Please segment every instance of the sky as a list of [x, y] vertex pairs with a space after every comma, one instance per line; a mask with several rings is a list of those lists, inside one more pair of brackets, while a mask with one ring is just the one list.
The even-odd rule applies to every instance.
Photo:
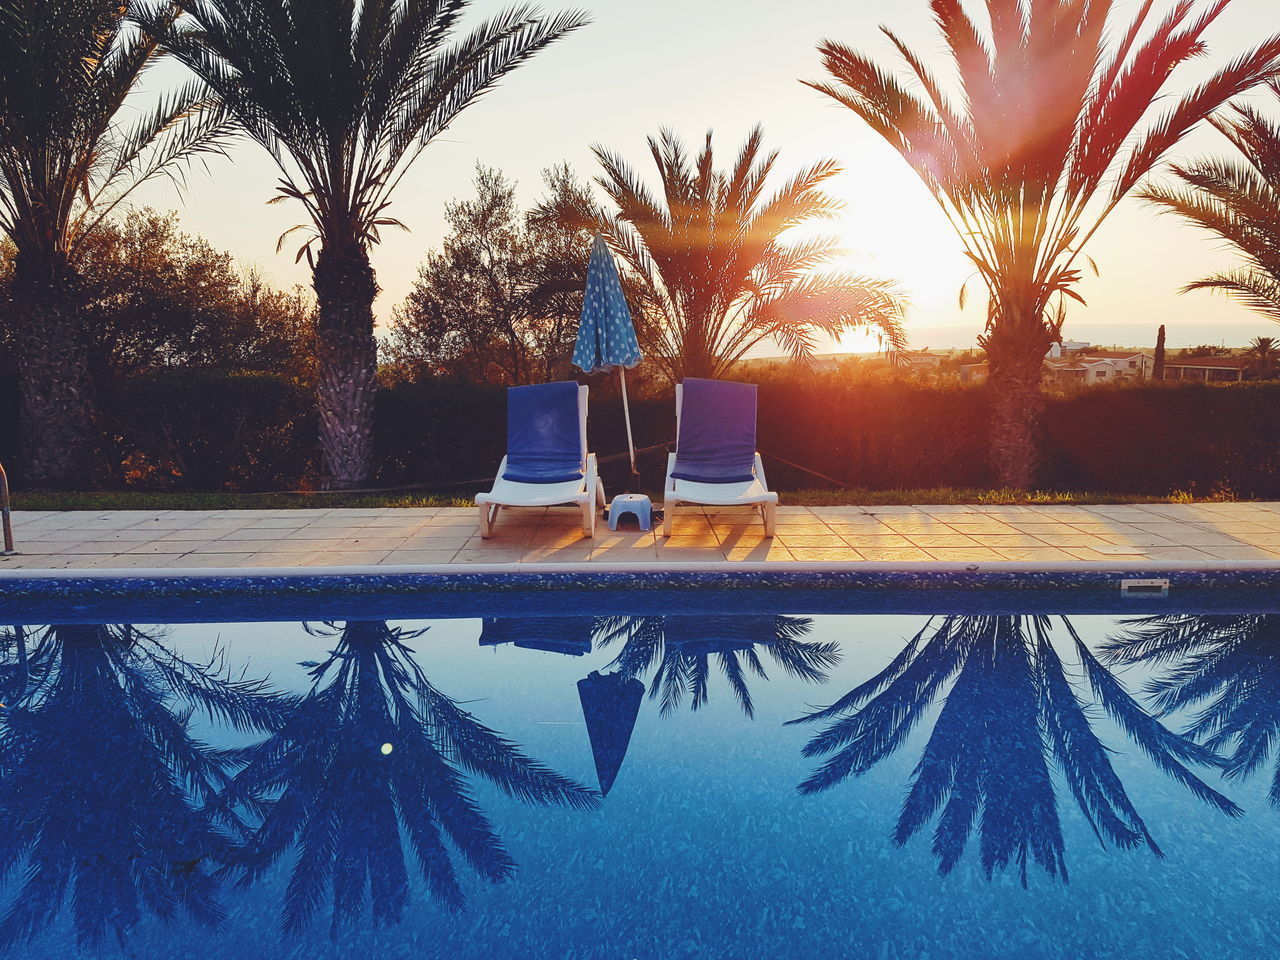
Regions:
[[[912, 302], [907, 330], [913, 348], [971, 347], [986, 314], [980, 295], [960, 310], [957, 293], [967, 280], [979, 287], [948, 223], [906, 163], [850, 111], [799, 83], [822, 77], [816, 43], [827, 37], [888, 58], [888, 43], [877, 28], [887, 24], [927, 55], [938, 55], [942, 42], [932, 30], [926, 0], [633, 0], [583, 0], [562, 6], [550, 0], [543, 7], [586, 9], [594, 22], [539, 54], [470, 108], [424, 152], [401, 185], [390, 210], [411, 232], [387, 231], [372, 257], [382, 290], [374, 309], [382, 323], [409, 291], [424, 253], [442, 239], [444, 205], [455, 197], [470, 196], [476, 164], [499, 168], [518, 183], [522, 203], [539, 197], [541, 170], [566, 160], [583, 177], [598, 172], [589, 147], [596, 142], [619, 151], [647, 173], [646, 137], [668, 126], [694, 144], [711, 128], [726, 166], [753, 125], [763, 124], [766, 146], [780, 151], [779, 175], [830, 156], [844, 167], [829, 189], [846, 203], [842, 217], [831, 225], [849, 250], [844, 267], [898, 280]], [[1153, 344], [1157, 325], [1166, 324], [1171, 348], [1207, 342], [1241, 346], [1254, 336], [1280, 335], [1274, 324], [1215, 294], [1177, 294], [1182, 284], [1234, 263], [1218, 241], [1134, 201], [1125, 201], [1087, 249], [1100, 268], [1078, 287], [1088, 305], [1071, 308], [1065, 334], [1096, 343]], [[255, 144], [245, 143], [190, 177], [183, 192], [166, 180], [144, 185], [134, 202], [178, 211], [184, 226], [284, 285], [310, 282], [306, 263], [294, 264], [295, 243], [276, 255], [276, 237], [301, 219], [301, 208], [288, 202], [266, 207], [279, 176], [273, 163]], [[1212, 58], [1190, 66], [1189, 81], [1280, 28], [1280, 11], [1273, 0], [1235, 0], [1208, 36]], [[1218, 134], [1204, 129], [1183, 142], [1171, 157], [1188, 159], [1220, 149]], [[508, 4], [476, 0], [465, 23], [476, 24]], [[866, 349], [867, 340], [852, 336], [831, 349]], [[155, 84], [175, 78], [180, 68], [169, 66], [152, 74]]]

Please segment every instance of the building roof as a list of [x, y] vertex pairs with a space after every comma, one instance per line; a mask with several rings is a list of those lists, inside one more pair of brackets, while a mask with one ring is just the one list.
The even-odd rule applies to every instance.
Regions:
[[1086, 356], [1081, 359], [1132, 359], [1138, 357], [1151, 357], [1151, 355], [1139, 350], [1103, 350], [1089, 349]]
[[1166, 361], [1166, 366], [1239, 369], [1247, 368], [1251, 360], [1246, 357], [1197, 357], [1199, 358], [1171, 359]]

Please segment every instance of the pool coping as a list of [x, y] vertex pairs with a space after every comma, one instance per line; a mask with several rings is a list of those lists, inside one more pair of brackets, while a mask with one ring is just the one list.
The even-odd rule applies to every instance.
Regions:
[[836, 573], [897, 574], [1042, 574], [1049, 573], [1141, 576], [1188, 572], [1225, 574], [1271, 572], [1280, 577], [1280, 560], [1134, 561], [1134, 559], [1109, 561], [746, 561], [654, 561], [526, 562], [341, 565], [302, 565], [271, 567], [132, 567], [83, 569], [67, 568], [22, 568], [0, 571], [0, 583], [22, 580], [214, 579], [244, 579], [403, 576], [439, 577], [520, 575], [597, 575], [638, 573], [677, 574], [722, 573], [811, 575]]

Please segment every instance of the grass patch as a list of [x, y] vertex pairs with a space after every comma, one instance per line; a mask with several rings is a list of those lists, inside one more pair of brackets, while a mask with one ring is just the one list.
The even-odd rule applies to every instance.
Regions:
[[1166, 497], [1089, 491], [1025, 491], [943, 487], [941, 488], [881, 490], [846, 489], [842, 490], [816, 489], [780, 493], [780, 502], [784, 504], [811, 506], [947, 505], [951, 504], [992, 505], [1082, 505], [1166, 503], [1219, 502], [1230, 498], [1219, 495], [1197, 498], [1185, 492], [1176, 492]]
[[[222, 510], [450, 507], [469, 507], [474, 504], [469, 496], [354, 493], [287, 494], [90, 492], [32, 492], [14, 494], [12, 508], [19, 510]], [[782, 504], [809, 506], [947, 504], [1002, 505], [1067, 505], [1218, 502], [1231, 498], [1220, 495], [1199, 498], [1180, 492], [1164, 497], [1085, 491], [1019, 491], [944, 487], [940, 488], [885, 490], [807, 490], [780, 492]], [[661, 499], [652, 492], [655, 503]]]
[[391, 508], [473, 506], [471, 498], [434, 495], [330, 493], [314, 494], [160, 493], [118, 492], [32, 492], [13, 494], [12, 507], [17, 510], [261, 510], [361, 508]]

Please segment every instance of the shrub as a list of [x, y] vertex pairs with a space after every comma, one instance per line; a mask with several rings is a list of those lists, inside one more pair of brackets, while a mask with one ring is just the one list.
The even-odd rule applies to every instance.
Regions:
[[136, 377], [108, 389], [100, 399], [104, 422], [114, 430], [109, 442], [115, 449], [114, 460], [122, 466], [117, 482], [142, 489], [169, 489], [250, 491], [294, 488], [307, 476], [316, 424], [310, 396], [289, 380], [278, 375], [183, 369]]

